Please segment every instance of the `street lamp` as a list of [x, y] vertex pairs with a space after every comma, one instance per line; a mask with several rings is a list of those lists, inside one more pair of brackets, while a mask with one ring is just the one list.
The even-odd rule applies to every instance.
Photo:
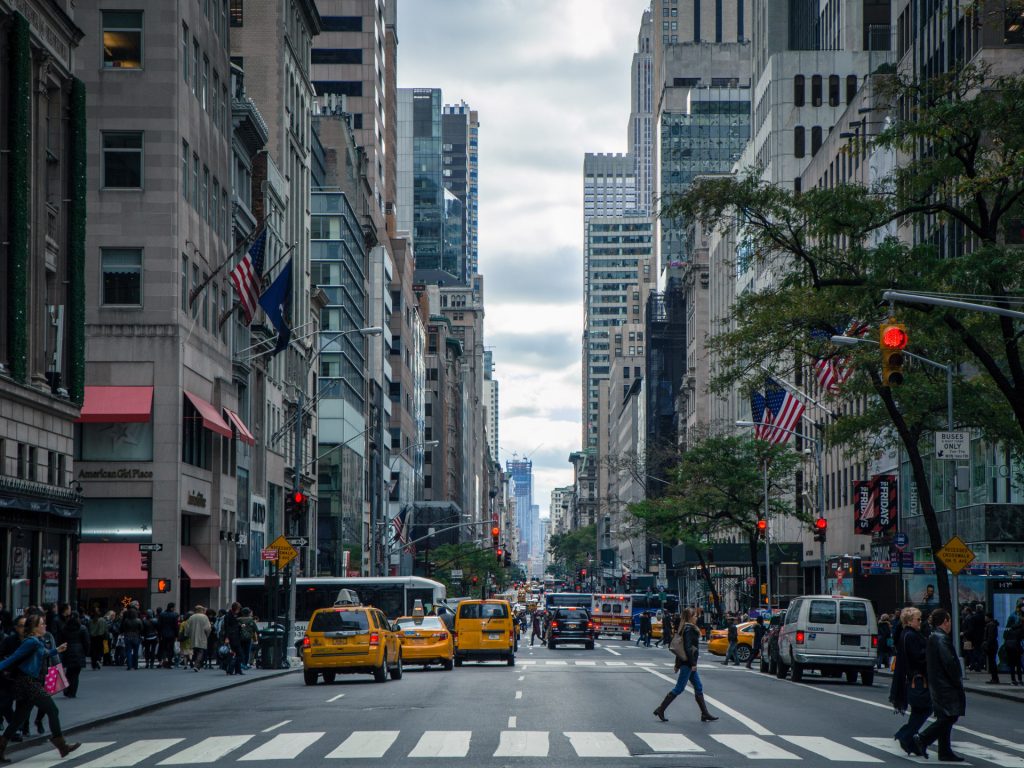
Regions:
[[[819, 518], [824, 519], [824, 502], [822, 456], [822, 444], [820, 439], [775, 425], [751, 421], [737, 421], [735, 426], [744, 427], [770, 427], [786, 434], [798, 436], [812, 443], [815, 447], [814, 455], [816, 464], [818, 484], [817, 494], [818, 500]], [[770, 537], [766, 531], [765, 542], [766, 566], [766, 595], [770, 607]], [[825, 594], [826, 584], [824, 542], [822, 541], [819, 548], [820, 582], [821, 593]], [[769, 512], [768, 495], [768, 474], [766, 460], [764, 470], [765, 508], [765, 518], [767, 522]]]

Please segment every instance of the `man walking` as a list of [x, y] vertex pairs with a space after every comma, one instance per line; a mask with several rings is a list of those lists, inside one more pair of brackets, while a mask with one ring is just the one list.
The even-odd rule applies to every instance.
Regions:
[[650, 643], [652, 628], [652, 622], [650, 613], [648, 611], [644, 611], [641, 615], [639, 625], [639, 637], [637, 641], [638, 646], [642, 641], [645, 647], [650, 647]]
[[736, 666], [740, 665], [736, 654], [738, 641], [738, 631], [734, 617], [730, 616], [727, 621], [727, 636], [728, 646], [727, 651], [723, 665], [728, 665], [730, 658]]
[[936, 608], [929, 617], [933, 629], [927, 640], [926, 659], [928, 685], [936, 720], [918, 735], [913, 736], [913, 741], [921, 756], [927, 757], [927, 747], [935, 741], [939, 743], [939, 760], [946, 762], [961, 762], [965, 759], [953, 752], [951, 744], [951, 730], [958, 719], [965, 714], [966, 700], [960, 664], [956, 654], [951, 636], [951, 616], [945, 609]]
[[998, 622], [990, 612], [986, 617], [982, 646], [990, 678], [986, 683], [991, 684], [999, 684], [998, 667], [998, 655], [999, 639]]
[[240, 614], [241, 604], [237, 602], [232, 603], [229, 612], [224, 616], [223, 629], [224, 638], [231, 650], [231, 655], [227, 663], [227, 674], [243, 675], [241, 667], [242, 659]]
[[752, 650], [748, 657], [746, 665], [746, 669], [752, 669], [752, 664], [755, 659], [760, 657], [761, 651], [762, 640], [766, 632], [763, 616], [758, 615], [753, 631], [753, 645]]
[[157, 619], [161, 667], [168, 669], [172, 668], [174, 657], [174, 644], [178, 634], [179, 614], [174, 610], [175, 604], [170, 601], [164, 611], [160, 613]]
[[183, 633], [190, 642], [193, 650], [192, 659], [192, 668], [197, 672], [202, 668], [207, 650], [208, 639], [212, 628], [204, 606], [196, 605], [195, 610], [185, 623]]
[[544, 642], [544, 638], [541, 623], [540, 611], [538, 610], [532, 614], [532, 626], [530, 642], [531, 648], [534, 644], [534, 639], [540, 637], [542, 645]]

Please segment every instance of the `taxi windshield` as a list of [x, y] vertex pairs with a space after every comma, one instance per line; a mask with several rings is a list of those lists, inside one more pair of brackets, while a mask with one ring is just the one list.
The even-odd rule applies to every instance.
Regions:
[[443, 629], [445, 628], [439, 618], [432, 616], [427, 616], [420, 619], [405, 617], [398, 619], [398, 623], [401, 629], [405, 630], [410, 629]]
[[315, 632], [354, 631], [364, 632], [369, 629], [367, 614], [363, 611], [327, 611], [318, 613], [314, 616], [308, 631]]

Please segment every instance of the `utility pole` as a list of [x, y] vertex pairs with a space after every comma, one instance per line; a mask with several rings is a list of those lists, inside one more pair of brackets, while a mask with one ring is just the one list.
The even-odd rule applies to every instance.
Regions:
[[[297, 405], [295, 429], [294, 468], [292, 489], [293, 493], [301, 491], [301, 479], [303, 467], [304, 437], [304, 421], [303, 416], [304, 404], [304, 389], [306, 382], [304, 377], [297, 396]], [[295, 616], [296, 593], [295, 560], [286, 565], [286, 580], [288, 591], [287, 619], [285, 629], [285, 643], [283, 658], [287, 659], [289, 646], [291, 642]], [[294, 530], [296, 524], [291, 520], [286, 520], [286, 527], [294, 535], [298, 535], [298, 531]], [[299, 562], [302, 558], [300, 552]]]

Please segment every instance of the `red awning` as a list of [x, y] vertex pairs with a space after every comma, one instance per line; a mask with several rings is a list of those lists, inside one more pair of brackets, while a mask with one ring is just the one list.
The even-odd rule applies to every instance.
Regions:
[[227, 408], [223, 408], [229, 420], [235, 427], [237, 431], [237, 438], [251, 446], [255, 445], [255, 438], [238, 414]]
[[221, 582], [219, 575], [212, 569], [204, 557], [193, 546], [182, 545], [180, 552], [181, 570], [189, 577], [192, 587], [203, 588], [219, 587]]
[[202, 398], [190, 392], [186, 391], [184, 393], [199, 413], [203, 423], [204, 427], [216, 433], [228, 438], [232, 438], [233, 434], [231, 428], [224, 421], [219, 414], [218, 410], [211, 404]]
[[78, 550], [79, 562], [77, 584], [78, 589], [146, 589], [148, 585], [148, 574], [142, 570], [140, 553], [137, 543], [80, 543]]
[[77, 421], [85, 423], [109, 423], [148, 422], [151, 416], [153, 392], [153, 386], [86, 386], [81, 414]]

